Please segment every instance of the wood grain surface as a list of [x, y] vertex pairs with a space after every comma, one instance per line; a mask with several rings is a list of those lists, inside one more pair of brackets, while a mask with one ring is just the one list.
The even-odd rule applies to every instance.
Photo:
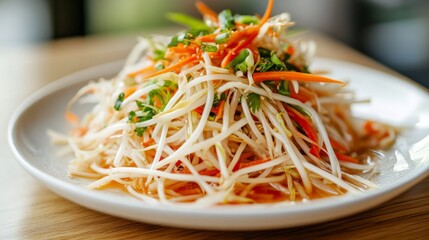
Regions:
[[[14, 109], [26, 96], [50, 82], [63, 76], [84, 68], [124, 58], [133, 46], [137, 37], [133, 35], [118, 36], [94, 37], [67, 39], [42, 45], [0, 50], [0, 74], [1, 78], [0, 99], [3, 111], [0, 117], [0, 127], [1, 131], [0, 148], [0, 239], [176, 239], [315, 239], [429, 239], [429, 177], [400, 196], [373, 209], [353, 216], [315, 225], [270, 231], [238, 232], [203, 231], [159, 226], [125, 220], [89, 210], [64, 199], [48, 190], [23, 170], [14, 159], [7, 146], [6, 133], [7, 123]], [[401, 77], [400, 75], [340, 43], [320, 34], [306, 33], [298, 37], [312, 39], [319, 45], [317, 55], [349, 61], [368, 66]]]

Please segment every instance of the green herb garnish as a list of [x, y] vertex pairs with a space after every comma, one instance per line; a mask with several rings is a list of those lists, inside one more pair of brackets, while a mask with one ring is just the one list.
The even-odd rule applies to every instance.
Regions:
[[278, 92], [280, 94], [286, 96], [290, 96], [289, 83], [288, 81], [279, 81]]
[[257, 24], [259, 23], [259, 19], [255, 16], [249, 15], [235, 15], [234, 18], [235, 22], [237, 22], [243, 24], [248, 24], [246, 25], [253, 24]]
[[153, 60], [157, 61], [158, 60], [164, 59], [165, 55], [165, 50], [157, 49], [154, 50], [154, 55]]
[[231, 29], [235, 27], [234, 17], [232, 15], [231, 10], [227, 9], [222, 11], [218, 14], [218, 17], [221, 28], [228, 29], [230, 30]]
[[220, 94], [220, 96], [217, 94], [214, 95], [213, 106], [213, 107], [217, 107], [219, 105], [220, 101], [224, 100], [226, 99], [226, 95], [227, 94], [224, 93]]
[[230, 35], [230, 32], [226, 32], [222, 33], [216, 36], [215, 39], [215, 43], [218, 44], [226, 43], [229, 39]]
[[213, 45], [208, 44], [204, 44], [204, 42], [201, 46], [202, 50], [205, 52], [215, 52], [217, 51], [217, 47]]
[[246, 49], [243, 50], [228, 64], [226, 68], [230, 69], [230, 68], [234, 67], [238, 64], [244, 62], [246, 58], [250, 55], [249, 51]]
[[124, 93], [120, 93], [116, 101], [115, 100], [114, 109], [118, 111], [119, 111], [122, 103], [124, 99], [125, 95]]
[[257, 113], [255, 112], [259, 111], [261, 104], [261, 96], [259, 94], [255, 93], [248, 93], [246, 97], [248, 102], [249, 108], [250, 108], [252, 112]]

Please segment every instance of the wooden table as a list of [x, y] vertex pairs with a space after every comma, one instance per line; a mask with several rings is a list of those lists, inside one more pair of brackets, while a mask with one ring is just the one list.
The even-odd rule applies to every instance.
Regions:
[[[376, 208], [357, 215], [321, 224], [280, 230], [256, 232], [222, 232], [189, 230], [163, 227], [125, 220], [89, 210], [64, 199], [48, 190], [23, 170], [14, 159], [7, 146], [6, 133], [7, 123], [13, 110], [25, 97], [46, 84], [63, 76], [88, 67], [124, 58], [135, 43], [135, 35], [116, 37], [96, 37], [68, 39], [40, 45], [0, 51], [0, 74], [1, 78], [0, 99], [2, 112], [0, 118], [1, 137], [0, 144], [0, 239], [45, 239], [108, 238], [127, 239], [136, 238], [155, 239], [197, 239], [201, 238], [252, 239], [370, 239], [428, 239], [429, 233], [429, 178], [398, 197]], [[317, 55], [350, 61], [384, 71], [401, 77], [401, 76], [338, 42], [319, 34], [307, 33], [300, 37], [315, 40], [319, 47]]]

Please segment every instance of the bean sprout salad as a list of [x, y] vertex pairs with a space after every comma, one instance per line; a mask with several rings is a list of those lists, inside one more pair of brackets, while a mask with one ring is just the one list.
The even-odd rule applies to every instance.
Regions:
[[[172, 37], [154, 36], [140, 40], [129, 56], [122, 70], [114, 79], [94, 81], [80, 89], [70, 102], [65, 116], [72, 126], [70, 134], [66, 136], [50, 132], [54, 143], [66, 143], [76, 156], [69, 166], [70, 176], [95, 179], [88, 187], [92, 189], [120, 188], [146, 203], [175, 204], [190, 204], [203, 207], [224, 204], [248, 204], [301, 201], [344, 194], [352, 194], [377, 187], [361, 175], [373, 171], [376, 162], [369, 149], [386, 149], [395, 139], [395, 132], [392, 127], [370, 120], [360, 120], [352, 116], [351, 105], [361, 102], [344, 82], [311, 73], [309, 67], [315, 48], [312, 42], [292, 41], [288, 33], [293, 23], [287, 13], [271, 17], [274, 1], [269, 0], [264, 16], [232, 14], [229, 9], [216, 13], [201, 1], [195, 4], [202, 16], [202, 20], [179, 13], [171, 13], [167, 17], [189, 28]], [[95, 104], [91, 111], [80, 117], [71, 111], [74, 105], [89, 103]]]

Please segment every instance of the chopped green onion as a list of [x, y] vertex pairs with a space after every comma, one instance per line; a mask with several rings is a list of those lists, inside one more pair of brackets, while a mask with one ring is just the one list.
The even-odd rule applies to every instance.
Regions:
[[156, 60], [164, 59], [165, 55], [165, 50], [157, 49], [154, 50], [154, 55], [153, 60], [157, 61]]
[[236, 71], [246, 72], [248, 69], [248, 67], [245, 62], [244, 62], [237, 64], [234, 68], [235, 71], [238, 72]]
[[173, 89], [177, 88], [177, 83], [174, 82], [170, 80], [165, 80], [163, 86], [166, 87], [171, 87], [169, 88]]
[[254, 63], [253, 55], [250, 54], [250, 50], [247, 50], [248, 54], [246, 58], [241, 63], [237, 64], [234, 68], [235, 71], [240, 71], [245, 72], [251, 67], [255, 64]]
[[234, 19], [232, 15], [231, 10], [228, 9], [221, 11], [218, 16], [219, 20], [219, 21], [221, 28], [227, 29], [231, 29], [235, 27], [235, 24]]
[[142, 137], [147, 127], [136, 127], [134, 130], [135, 133], [140, 137]]
[[278, 92], [280, 94], [286, 96], [290, 96], [289, 83], [288, 81], [279, 81]]
[[271, 54], [270, 60], [275, 64], [277, 68], [276, 70], [281, 71], [285, 69], [286, 68], [285, 65], [279, 58], [274, 51]]
[[129, 121], [132, 123], [136, 122], [135, 121], [136, 114], [135, 111], [131, 111], [128, 116]]
[[116, 101], [115, 102], [114, 109], [118, 111], [119, 111], [122, 103], [124, 99], [125, 95], [124, 93], [120, 93]]
[[210, 31], [206, 29], [188, 29], [187, 31], [183, 32], [178, 35], [173, 37], [168, 45], [168, 47], [174, 47], [178, 45], [180, 43], [187, 45], [188, 45], [192, 42], [190, 40], [194, 39], [196, 37], [205, 35], [210, 33]]
[[201, 46], [203, 51], [206, 52], [215, 52], [217, 51], [217, 47], [213, 45], [208, 44], [204, 44], [204, 42]]
[[250, 54], [248, 49], [245, 49], [241, 51], [227, 66], [228, 70], [229, 69], [236, 66], [238, 64], [244, 61], [245, 61], [245, 60]]
[[257, 24], [259, 23], [259, 19], [255, 16], [249, 15], [235, 15], [234, 18], [236, 22], [243, 24], [248, 24], [246, 25], [253, 24]]
[[159, 63], [156, 64], [155, 67], [157, 71], [159, 71], [165, 68], [164, 64], [163, 64], [159, 62]]
[[192, 36], [188, 33], [181, 33], [178, 37], [178, 39], [177, 39], [179, 43], [181, 43], [185, 45], [189, 45], [190, 43], [190, 39], [192, 39]]
[[226, 95], [227, 94], [224, 93], [220, 94], [220, 98], [217, 93], [216, 95], [215, 93], [213, 103], [213, 107], [217, 107], [219, 105], [220, 101], [224, 100], [226, 99]]
[[275, 65], [271, 61], [269, 58], [262, 57], [258, 63], [256, 70], [259, 72], [266, 72], [274, 69]]
[[222, 33], [216, 36], [215, 41], [216, 44], [220, 44], [225, 43], [229, 40], [230, 34], [230, 32], [226, 32]]
[[199, 36], [203, 36], [208, 34], [212, 32], [211, 31], [210, 29], [205, 29], [191, 28], [193, 29], [189, 29], [185, 32], [188, 33], [189, 37], [189, 39], [192, 39]]
[[177, 46], [179, 42], [178, 40], [178, 36], [174, 36], [174, 38], [173, 36], [169, 44], [168, 43], [168, 47], [173, 47]]

